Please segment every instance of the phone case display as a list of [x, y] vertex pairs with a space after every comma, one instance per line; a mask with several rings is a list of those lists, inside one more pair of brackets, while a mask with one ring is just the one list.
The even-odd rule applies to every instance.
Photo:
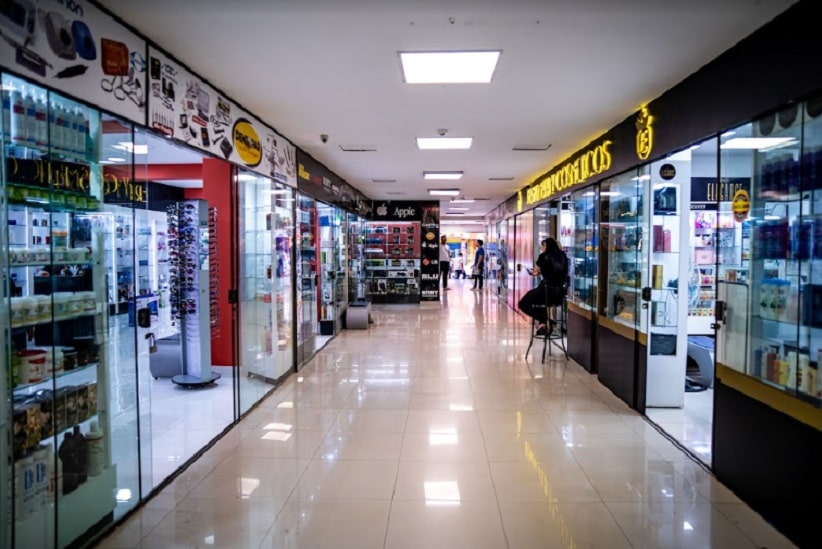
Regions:
[[[420, 271], [421, 261], [430, 261], [429, 259], [421, 260], [420, 233], [421, 227], [419, 222], [368, 222], [366, 226], [364, 250], [368, 294], [367, 299], [375, 303], [418, 303], [420, 295]], [[433, 241], [436, 246], [436, 234], [432, 232], [434, 236]]]
[[316, 202], [312, 199], [302, 195], [298, 195], [297, 209], [298, 255], [297, 267], [298, 303], [297, 323], [299, 344], [302, 350], [302, 357], [306, 357], [312, 353], [318, 325], [317, 288], [318, 267], [317, 260], [318, 224]]
[[357, 214], [347, 213], [347, 218], [348, 222], [346, 236], [348, 243], [347, 249], [348, 265], [348, 302], [354, 302], [364, 300], [366, 295], [365, 286], [366, 283], [364, 265], [364, 231], [365, 223]]
[[341, 237], [340, 219], [335, 207], [318, 204], [320, 286], [318, 315], [321, 335], [332, 335], [338, 331], [341, 326], [341, 314], [344, 309], [346, 280], [341, 268], [344, 264], [344, 252]]
[[598, 231], [597, 220], [597, 205], [598, 201], [594, 191], [582, 190], [574, 193], [572, 197], [573, 217], [573, 236], [571, 244], [567, 249], [572, 271], [572, 286], [571, 290], [572, 301], [579, 306], [589, 310], [596, 310], [597, 284]]
[[210, 271], [210, 236], [216, 240], [216, 235], [210, 235], [209, 223], [213, 215], [204, 200], [190, 200], [175, 203], [167, 207], [167, 244], [169, 248], [169, 286], [171, 315], [178, 320], [180, 333], [182, 374], [172, 377], [174, 383], [193, 386], [209, 384], [219, 379], [220, 375], [211, 371], [211, 331], [213, 324], [210, 307], [211, 295], [215, 290], [216, 280]]
[[606, 301], [603, 305], [605, 315], [609, 318], [633, 328], [639, 326], [640, 290], [642, 281], [643, 241], [643, 209], [641, 196], [642, 188], [636, 185], [634, 180], [624, 182], [615, 182], [610, 185], [609, 190], [603, 190], [602, 194], [608, 197], [607, 221], [603, 222], [601, 229], [607, 239], [607, 284]]
[[[9, 407], [2, 410], [3, 442], [4, 460], [11, 464], [11, 482], [2, 473], [6, 513], [1, 519], [4, 531], [14, 531], [14, 547], [37, 547], [55, 543], [65, 546], [111, 514], [116, 504], [114, 497], [116, 469], [110, 458], [107, 388], [108, 312], [104, 266], [105, 226], [99, 200], [92, 192], [95, 167], [85, 160], [85, 141], [78, 126], [63, 128], [53, 147], [48, 146], [48, 121], [58, 114], [86, 120], [97, 114], [4, 75], [3, 94], [11, 92], [13, 104], [21, 100], [49, 110], [44, 119], [6, 112], [3, 120], [6, 160], [0, 187], [5, 195], [2, 234], [4, 293], [3, 376]], [[13, 484], [13, 493], [4, 489]]]

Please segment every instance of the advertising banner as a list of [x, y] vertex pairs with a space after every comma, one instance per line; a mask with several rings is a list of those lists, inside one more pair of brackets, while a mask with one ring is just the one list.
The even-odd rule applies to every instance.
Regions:
[[78, 0], [5, 0], [0, 3], [0, 64], [31, 80], [59, 89], [137, 123], [144, 124], [146, 103], [145, 82], [146, 63], [145, 58], [146, 42], [91, 4]]
[[422, 235], [421, 242], [421, 268], [420, 297], [421, 301], [439, 301], [439, 274], [440, 270], [439, 261], [439, 203], [434, 202], [420, 205], [420, 214]]
[[154, 48], [150, 48], [148, 65], [149, 79], [148, 110], [148, 123], [150, 127], [168, 136], [185, 142], [194, 147], [221, 157], [257, 173], [293, 187], [297, 187], [296, 147], [200, 79], [164, 53]]

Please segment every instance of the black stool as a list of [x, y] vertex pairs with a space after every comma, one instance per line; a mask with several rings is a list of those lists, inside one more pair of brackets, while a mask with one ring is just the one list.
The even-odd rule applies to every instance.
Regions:
[[[525, 354], [526, 360], [535, 340], [542, 340], [543, 344], [542, 355], [542, 362], [544, 363], [547, 347], [549, 355], [551, 355], [551, 349], [550, 342], [557, 341], [567, 360], [568, 356], [565, 341], [565, 337], [567, 330], [567, 300], [564, 292], [561, 305], [549, 307], [548, 316], [547, 329], [545, 334], [537, 334], [539, 322], [532, 318], [531, 327], [531, 336], [528, 348]], [[546, 286], [546, 304], [548, 300], [547, 292], [550, 287]], [[562, 287], [563, 293], [566, 287]]]

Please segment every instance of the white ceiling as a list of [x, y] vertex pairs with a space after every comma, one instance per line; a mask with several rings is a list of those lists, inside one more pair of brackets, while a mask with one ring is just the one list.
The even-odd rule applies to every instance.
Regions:
[[[465, 197], [489, 199], [472, 205], [468, 215], [484, 215], [537, 176], [615, 125], [793, 4], [793, 0], [198, 0], [101, 0], [102, 4], [372, 199], [428, 200], [427, 188], [459, 187]], [[502, 49], [502, 55], [492, 84], [404, 85], [397, 51]], [[419, 151], [414, 137], [432, 137], [445, 127], [450, 137], [473, 136], [471, 151]], [[466, 174], [460, 182], [423, 182], [423, 170], [463, 170]], [[547, 151], [515, 152], [514, 145], [551, 145]], [[339, 146], [374, 147], [376, 152], [343, 152]], [[393, 179], [397, 183], [374, 183], [371, 179]], [[328, 144], [321, 143], [320, 134], [328, 134]]]

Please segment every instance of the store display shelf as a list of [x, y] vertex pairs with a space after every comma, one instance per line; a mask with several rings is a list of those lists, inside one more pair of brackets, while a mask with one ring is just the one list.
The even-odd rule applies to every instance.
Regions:
[[39, 382], [33, 383], [19, 384], [13, 387], [13, 391], [17, 394], [31, 393], [35, 390], [42, 388], [47, 388], [52, 385], [54, 380], [66, 378], [74, 375], [97, 367], [98, 363], [97, 362], [84, 365], [80, 365], [70, 370], [65, 370], [54, 374], [52, 378], [51, 374]]
[[95, 316], [101, 313], [96, 310], [94, 311], [85, 311], [81, 313], [51, 318], [48, 320], [43, 320], [16, 322], [13, 319], [11, 325], [12, 329], [48, 325], [56, 322], [71, 321], [90, 316]]
[[48, 206], [48, 212], [55, 213], [97, 210], [101, 204], [96, 198], [90, 195], [67, 190], [27, 185], [9, 182], [6, 191], [9, 202], [17, 204], [29, 204], [44, 207]]
[[[82, 265], [93, 263], [92, 258], [88, 258], [81, 260], [69, 260], [51, 261], [47, 259], [43, 260], [20, 262], [10, 262], [9, 267], [11, 268], [26, 267], [39, 267], [52, 265], [57, 266]], [[9, 256], [11, 256], [13, 250], [10, 250]], [[53, 275], [56, 276], [69, 276], [67, 275]], [[40, 277], [44, 279], [49, 277]]]

